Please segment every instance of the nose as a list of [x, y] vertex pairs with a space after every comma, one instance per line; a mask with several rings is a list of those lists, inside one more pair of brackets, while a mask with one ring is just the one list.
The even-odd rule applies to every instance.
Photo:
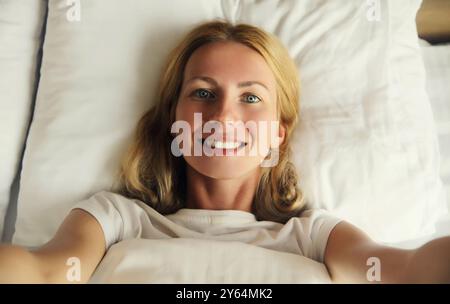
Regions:
[[237, 104], [235, 100], [228, 94], [220, 94], [223, 96], [218, 96], [216, 100], [212, 105], [210, 114], [207, 120], [214, 120], [220, 122], [224, 124], [229, 124], [240, 119], [239, 115], [237, 111]]
[[214, 132], [220, 139], [225, 138], [232, 140], [237, 138], [242, 141], [246, 142], [245, 135], [244, 135], [246, 131], [244, 119], [245, 112], [240, 107], [236, 94], [225, 94], [217, 96], [215, 101], [211, 105], [209, 114], [205, 119], [203, 127], [206, 127], [207, 132]]

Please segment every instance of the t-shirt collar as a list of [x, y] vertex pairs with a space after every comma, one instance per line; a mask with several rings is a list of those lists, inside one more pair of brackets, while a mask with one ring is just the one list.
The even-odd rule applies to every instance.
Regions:
[[256, 222], [256, 216], [252, 213], [246, 211], [238, 210], [223, 210], [201, 209], [183, 208], [172, 214], [165, 216], [168, 218], [175, 221], [192, 222], [199, 224], [209, 225], [222, 224], [247, 224]]

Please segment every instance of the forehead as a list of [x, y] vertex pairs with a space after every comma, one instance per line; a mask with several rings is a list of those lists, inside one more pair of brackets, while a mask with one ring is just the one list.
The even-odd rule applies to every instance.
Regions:
[[229, 41], [225, 42], [215, 42], [206, 44], [195, 50], [189, 59], [185, 69], [185, 79], [190, 77], [199, 76], [207, 76], [216, 78], [225, 81], [232, 79], [236, 82], [253, 80], [254, 81], [261, 81], [266, 83], [271, 86], [275, 84], [275, 78], [270, 68], [263, 57], [257, 52], [251, 48], [236, 42]]

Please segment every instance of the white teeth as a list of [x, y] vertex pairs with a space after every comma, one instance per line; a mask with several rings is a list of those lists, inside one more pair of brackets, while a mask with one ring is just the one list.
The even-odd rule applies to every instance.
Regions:
[[236, 142], [229, 142], [215, 141], [214, 146], [215, 148], [222, 149], [233, 149], [238, 148], [241, 144], [242, 143]]
[[[246, 145], [246, 143], [244, 142], [236, 141], [238, 142], [230, 141], [227, 142], [215, 140], [210, 138], [211, 139], [205, 140], [205, 144], [209, 147], [213, 149], [217, 148], [218, 149], [234, 149], [242, 147]], [[199, 139], [199, 142], [203, 144], [203, 139]]]

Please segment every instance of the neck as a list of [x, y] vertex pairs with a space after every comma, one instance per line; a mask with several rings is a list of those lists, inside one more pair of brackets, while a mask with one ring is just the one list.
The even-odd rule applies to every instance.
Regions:
[[186, 191], [186, 208], [199, 209], [226, 210], [239, 210], [251, 212], [252, 208], [252, 204], [260, 177], [261, 172], [259, 167], [253, 171], [241, 177], [228, 179], [215, 179], [201, 174], [187, 164], [186, 169], [187, 186]]

